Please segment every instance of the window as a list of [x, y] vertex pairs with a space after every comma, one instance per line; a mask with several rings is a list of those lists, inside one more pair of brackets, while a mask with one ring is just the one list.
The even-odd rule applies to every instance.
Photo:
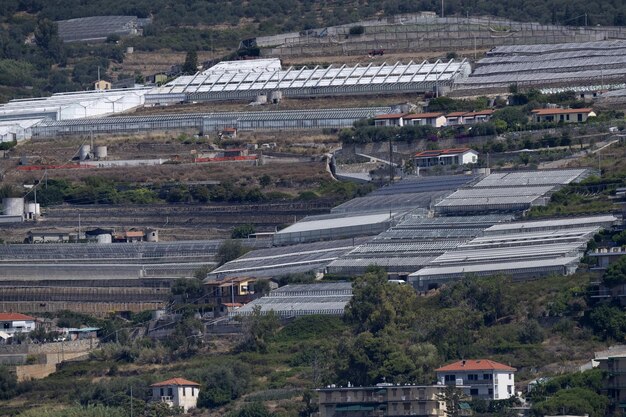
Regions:
[[456, 380], [456, 375], [452, 374], [453, 375], [445, 375], [444, 378], [445, 382], [455, 382]]
[[186, 387], [183, 387], [182, 392], [184, 398], [186, 395]]
[[173, 396], [173, 389], [170, 387], [168, 387], [168, 396], [171, 397]]
[[513, 392], [513, 388], [512, 385], [508, 385], [507, 388], [507, 392], [510, 396]]
[[164, 388], [160, 388], [160, 396], [163, 397], [164, 395]]
[[509, 379], [512, 379], [512, 375], [513, 374], [509, 373]]
[[493, 380], [493, 375], [491, 374], [483, 374], [483, 380]]
[[470, 394], [471, 396], [475, 396], [479, 395], [478, 389], [477, 388], [474, 388], [470, 389]]
[[469, 374], [467, 379], [469, 380], [467, 381], [477, 381], [478, 379], [478, 374]]
[[493, 388], [489, 388], [488, 390], [488, 394], [489, 396], [493, 396], [493, 390], [494, 392]]
[[582, 122], [583, 121], [583, 117], [582, 113], [580, 113], [576, 116], [578, 116], [577, 118], [578, 122]]

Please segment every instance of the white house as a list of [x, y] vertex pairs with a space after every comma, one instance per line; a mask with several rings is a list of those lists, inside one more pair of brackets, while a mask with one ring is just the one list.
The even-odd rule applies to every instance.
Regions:
[[401, 127], [405, 124], [403, 118], [404, 114], [398, 113], [400, 114], [384, 114], [375, 116], [374, 120], [375, 126], [397, 126]]
[[403, 116], [404, 125], [427, 125], [438, 128], [446, 125], [446, 116], [442, 113], [430, 112], [432, 113], [427, 113], [407, 114]]
[[436, 369], [437, 380], [440, 385], [470, 386], [470, 395], [475, 398], [480, 398], [490, 400], [500, 400], [507, 399], [515, 395], [515, 385], [514, 378], [515, 368], [487, 359], [481, 359], [477, 360], [462, 360]]
[[171, 407], [182, 407], [185, 412], [196, 407], [199, 391], [200, 384], [181, 378], [174, 378], [151, 385], [152, 391], [152, 400], [158, 402], [165, 402]]
[[430, 150], [418, 152], [414, 156], [416, 166], [423, 168], [442, 165], [444, 166], [455, 165], [473, 164], [478, 162], [478, 152], [468, 148], [449, 148], [451, 149], [434, 150]]
[[544, 122], [552, 122], [575, 123], [586, 122], [591, 117], [596, 117], [596, 113], [590, 108], [582, 108], [578, 109], [538, 109], [532, 110], [532, 116], [533, 122], [539, 123]]
[[483, 110], [481, 111], [464, 113], [462, 117], [463, 119], [463, 124], [468, 124], [481, 123], [490, 121], [492, 117], [495, 112], [494, 110]]
[[17, 313], [0, 313], [0, 331], [12, 335], [18, 333], [27, 333], [35, 330], [35, 318], [23, 314]]

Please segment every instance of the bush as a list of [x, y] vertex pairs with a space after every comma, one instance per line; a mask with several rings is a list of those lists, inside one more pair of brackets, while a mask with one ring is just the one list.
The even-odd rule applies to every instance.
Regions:
[[349, 32], [350, 35], [360, 35], [365, 33], [365, 27], [360, 25], [358, 25], [350, 27]]

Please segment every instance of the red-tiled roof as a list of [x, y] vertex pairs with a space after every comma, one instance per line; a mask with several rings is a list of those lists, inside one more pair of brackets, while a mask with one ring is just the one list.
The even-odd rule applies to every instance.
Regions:
[[228, 127], [227, 127], [222, 130], [224, 132], [236, 132], [237, 130], [236, 128]]
[[537, 115], [550, 115], [567, 114], [590, 113], [594, 110], [590, 108], [581, 108], [579, 109], [535, 109], [531, 112]]
[[446, 115], [446, 117], [458, 117], [462, 116], [467, 113], [466, 112], [461, 111], [457, 112], [453, 112]]
[[492, 115], [494, 112], [494, 110], [481, 110], [483, 111], [473, 112], [469, 112], [464, 114], [463, 116], [466, 117], [472, 117], [484, 115]]
[[418, 157], [435, 157], [445, 155], [455, 155], [464, 153], [468, 151], [473, 151], [469, 148], [448, 148], [450, 149], [434, 150], [430, 150], [418, 152], [413, 156]]
[[192, 381], [187, 380], [183, 378], [173, 378], [165, 381], [159, 382], [151, 385], [151, 387], [157, 387], [174, 385], [177, 386], [200, 386], [200, 384]]
[[443, 116], [443, 113], [437, 112], [429, 112], [431, 113], [426, 113], [408, 114], [403, 117], [405, 119], [418, 119], [437, 118]]
[[19, 313], [0, 313], [0, 321], [20, 321], [24, 320], [29, 321], [34, 321], [35, 319], [33, 317]]
[[375, 116], [375, 119], [383, 120], [392, 119], [398, 119], [403, 117], [405, 115], [401, 113], [397, 113], [399, 114], [384, 114]]
[[446, 365], [435, 370], [436, 372], [459, 371], [481, 371], [494, 370], [514, 372], [516, 371], [516, 368], [511, 367], [488, 359], [480, 359], [478, 360], [464, 360], [460, 361], [450, 364]]

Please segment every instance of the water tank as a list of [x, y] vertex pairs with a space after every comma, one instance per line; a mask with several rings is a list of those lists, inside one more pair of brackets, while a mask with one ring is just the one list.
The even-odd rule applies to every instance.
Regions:
[[33, 220], [35, 220], [40, 214], [40, 204], [36, 203], [27, 203], [26, 206], [25, 212], [24, 212], [26, 219]]
[[152, 313], [152, 319], [154, 320], [158, 320], [164, 317], [166, 313], [166, 311], [162, 309], [157, 309], [159, 310], [154, 310]]
[[149, 229], [145, 231], [146, 237], [146, 241], [149, 242], [158, 242], [158, 230], [154, 229]]
[[20, 197], [21, 198], [5, 198], [2, 200], [4, 212], [5, 215], [16, 216], [24, 216], [24, 199]]
[[282, 92], [278, 90], [274, 91], [273, 90], [270, 94], [270, 101], [275, 104], [279, 103], [282, 99]]
[[91, 146], [89, 145], [82, 145], [79, 152], [79, 159], [82, 161], [88, 158], [91, 151]]
[[134, 47], [130, 46], [126, 48], [126, 53], [129, 54], [133, 54], [134, 52]]
[[107, 153], [107, 147], [105, 146], [96, 146], [95, 149], [95, 157], [99, 159], [103, 159], [107, 158], [108, 154]]
[[96, 239], [97, 243], [102, 244], [108, 244], [112, 243], [112, 235], [107, 233], [102, 233], [104, 234], [98, 234], [96, 237]]

